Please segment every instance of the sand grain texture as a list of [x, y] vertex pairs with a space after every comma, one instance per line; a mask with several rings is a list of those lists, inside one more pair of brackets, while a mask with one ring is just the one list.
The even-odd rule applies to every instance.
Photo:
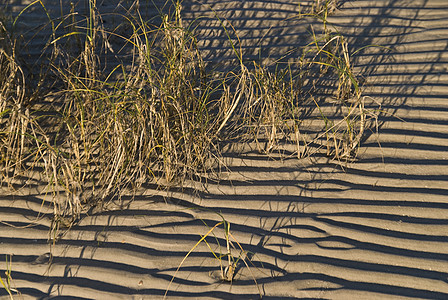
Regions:
[[[201, 244], [185, 262], [170, 287], [169, 299], [256, 299], [260, 295], [252, 277], [256, 279], [264, 299], [402, 299], [417, 298], [448, 299], [448, 3], [444, 0], [375, 0], [347, 1], [329, 20], [348, 36], [352, 49], [372, 44], [390, 47], [392, 52], [370, 47], [356, 57], [357, 71], [367, 76], [366, 94], [382, 103], [379, 134], [372, 133], [362, 147], [357, 162], [340, 167], [338, 163], [322, 157], [303, 159], [266, 157], [251, 150], [237, 156], [231, 153], [225, 155], [230, 170], [218, 184], [210, 183], [206, 192], [193, 197], [188, 189], [168, 193], [154, 192], [148, 185], [146, 194], [137, 197], [125, 210], [113, 209], [86, 217], [51, 248], [47, 241], [50, 222], [41, 212], [41, 196], [16, 196], [2, 192], [0, 206], [0, 258], [12, 253], [12, 282], [25, 298], [49, 299], [55, 295], [73, 299], [156, 299], [162, 297], [177, 267], [188, 251], [208, 229], [203, 222], [212, 226], [222, 219], [208, 209], [220, 212], [231, 224], [231, 233], [252, 257], [250, 272], [243, 264], [231, 285], [214, 278], [220, 266], [205, 244]], [[273, 56], [300, 43], [300, 26], [292, 21], [283, 21], [296, 13], [294, 1], [213, 1], [205, 2], [234, 22], [246, 47], [253, 40], [270, 45]], [[213, 28], [206, 21], [199, 33], [210, 38], [202, 46], [226, 50], [212, 35]], [[209, 6], [195, 3], [186, 7], [186, 19], [211, 12]], [[224, 230], [218, 229], [215, 233], [220, 245], [225, 245]], [[5, 264], [0, 261], [0, 277], [4, 274]], [[241, 2], [236, 14], [228, 10]], [[1, 299], [7, 299], [5, 291], [0, 290]], [[210, 238], [210, 246], [217, 247], [216, 241]]]

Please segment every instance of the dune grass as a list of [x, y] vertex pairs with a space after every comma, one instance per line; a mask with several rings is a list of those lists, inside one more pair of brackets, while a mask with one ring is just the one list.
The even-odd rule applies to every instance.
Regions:
[[[69, 227], [92, 207], [105, 206], [112, 199], [137, 191], [142, 183], [153, 182], [161, 188], [182, 184], [186, 180], [205, 181], [221, 161], [222, 141], [255, 142], [260, 152], [269, 153], [286, 144], [295, 146], [295, 153], [299, 158], [311, 154], [310, 145], [318, 144], [327, 149], [327, 154], [339, 160], [348, 160], [355, 157], [369, 120], [375, 120], [375, 113], [367, 110], [353, 65], [353, 54], [345, 37], [330, 26], [326, 20], [328, 13], [336, 7], [336, 1], [320, 1], [307, 12], [298, 13], [298, 18], [314, 18], [322, 21], [323, 30], [311, 33], [311, 41], [293, 63], [270, 68], [259, 63], [244, 64], [241, 51], [229, 40], [229, 45], [235, 50], [238, 65], [227, 73], [208, 69], [192, 25], [183, 21], [180, 1], [170, 1], [161, 12], [160, 22], [149, 22], [143, 18], [137, 6], [116, 18], [120, 20], [115, 28], [107, 29], [100, 23], [101, 17], [95, 0], [89, 0], [89, 14], [82, 20], [74, 19], [77, 15], [74, 6], [68, 15], [47, 21], [52, 32], [43, 50], [44, 56], [38, 72], [24, 71], [20, 58], [27, 54], [18, 52], [18, 40], [8, 28], [22, 17], [21, 12], [13, 22], [3, 18], [0, 24], [0, 143], [1, 182], [14, 187], [28, 183], [21, 178], [37, 173], [40, 181], [47, 185], [45, 192], [51, 194], [54, 211], [53, 230]], [[311, 105], [318, 114], [322, 125], [315, 136], [303, 135], [304, 110]], [[334, 83], [333, 104], [328, 105], [316, 96], [319, 82], [325, 80]], [[40, 0], [32, 3], [48, 11]], [[226, 32], [233, 31], [232, 27], [223, 25]], [[110, 40], [118, 41], [119, 48], [111, 44]], [[105, 58], [114, 56], [113, 64]]]
[[25, 96], [26, 80], [23, 72], [17, 60], [16, 51], [16, 45], [8, 31], [4, 21], [0, 21], [0, 39], [2, 47], [0, 49], [0, 114], [2, 125], [0, 130], [1, 138], [0, 150], [2, 167], [2, 177], [7, 178], [12, 171], [12, 177], [22, 167], [25, 148], [25, 131], [28, 126], [29, 118], [29, 110], [25, 103], [27, 100]]

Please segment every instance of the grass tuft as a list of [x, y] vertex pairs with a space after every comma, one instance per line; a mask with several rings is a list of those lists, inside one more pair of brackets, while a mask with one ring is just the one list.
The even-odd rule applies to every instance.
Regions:
[[[321, 21], [322, 28], [310, 32], [310, 43], [301, 50], [301, 55], [288, 64], [265, 65], [253, 62], [245, 63], [242, 52], [229, 36], [239, 36], [230, 23], [219, 20], [235, 53], [237, 65], [230, 71], [215, 71], [206, 66], [195, 32], [195, 27], [183, 21], [181, 1], [175, 1], [160, 10], [160, 21], [147, 22], [136, 6], [122, 14], [114, 15], [115, 25], [106, 29], [95, 0], [89, 0], [87, 15], [82, 19], [73, 5], [67, 14], [54, 19], [40, 0], [28, 5], [10, 24], [14, 25], [33, 4], [42, 7], [52, 31], [39, 59], [42, 64], [37, 71], [28, 65], [26, 75], [20, 58], [27, 54], [17, 53], [17, 43], [5, 21], [0, 22], [0, 152], [1, 182], [17, 182], [19, 176], [36, 170], [47, 187], [45, 192], [53, 195], [53, 230], [68, 228], [93, 207], [106, 207], [110, 200], [137, 191], [143, 183], [154, 182], [161, 188], [185, 184], [187, 180], [206, 181], [221, 160], [221, 141], [255, 142], [260, 152], [268, 153], [292, 146], [298, 158], [321, 150], [311, 149], [317, 144], [336, 160], [350, 160], [355, 158], [366, 129], [376, 114], [366, 109], [365, 99], [354, 69], [356, 52], [351, 50], [346, 38], [327, 22], [328, 14], [336, 8], [336, 1], [318, 1], [305, 13], [298, 13], [298, 18], [313, 18]], [[306, 127], [313, 118], [317, 118], [317, 128]]]

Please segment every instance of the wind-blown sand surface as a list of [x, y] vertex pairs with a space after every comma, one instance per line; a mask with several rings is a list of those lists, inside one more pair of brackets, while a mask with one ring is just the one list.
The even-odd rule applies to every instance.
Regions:
[[[220, 270], [218, 262], [203, 243], [187, 258], [170, 288], [168, 298], [257, 299], [260, 291], [264, 299], [312, 298], [317, 299], [392, 299], [419, 298], [448, 299], [448, 4], [446, 0], [368, 0], [347, 1], [329, 20], [348, 36], [352, 49], [372, 44], [390, 47], [392, 52], [370, 47], [358, 56], [356, 64], [359, 72], [367, 76], [367, 94], [382, 104], [378, 134], [374, 133], [364, 142], [357, 162], [344, 165], [319, 156], [305, 159], [268, 157], [249, 150], [237, 155], [230, 152], [225, 155], [230, 171], [223, 174], [219, 184], [209, 183], [206, 191], [194, 196], [192, 188], [157, 194], [148, 185], [146, 195], [139, 196], [124, 209], [99, 212], [86, 217], [53, 246], [47, 242], [50, 223], [48, 217], [40, 218], [41, 196], [16, 196], [5, 194], [0, 196], [0, 257], [11, 254], [13, 284], [25, 298], [110, 299], [154, 299], [162, 297], [172, 276], [185, 255], [208, 230], [204, 223], [212, 226], [221, 220], [218, 211], [230, 222], [231, 233], [251, 256], [250, 270], [242, 263], [232, 284], [221, 282], [213, 276]], [[229, 17], [241, 34], [243, 44], [262, 36], [267, 45], [290, 48], [300, 43], [300, 36], [294, 29], [294, 21], [281, 21], [297, 12], [294, 1], [266, 1], [249, 1], [253, 6], [245, 6]], [[207, 1], [216, 11], [220, 4], [222, 14], [241, 1]], [[186, 18], [193, 18], [210, 8], [196, 4], [186, 8]], [[215, 233], [225, 253], [224, 232], [221, 227]], [[243, 27], [261, 30], [244, 36]], [[213, 28], [205, 26], [201, 32], [205, 37]], [[4, 275], [5, 263], [0, 262], [0, 276]], [[0, 290], [1, 299], [7, 299], [5, 291]], [[216, 248], [216, 241], [209, 239], [211, 247]], [[249, 23], [258, 16], [262, 21]], [[50, 265], [48, 255], [50, 251], [53, 255]]]

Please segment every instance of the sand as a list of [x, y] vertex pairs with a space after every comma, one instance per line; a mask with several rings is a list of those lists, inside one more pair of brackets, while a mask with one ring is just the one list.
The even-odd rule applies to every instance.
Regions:
[[[85, 217], [53, 246], [47, 242], [50, 223], [38, 191], [31, 189], [31, 195], [17, 196], [2, 190], [0, 206], [0, 274], [4, 279], [5, 257], [12, 254], [12, 282], [25, 299], [161, 299], [175, 271], [187, 253], [211, 227], [222, 220], [218, 212], [229, 222], [234, 246], [233, 256], [241, 255], [233, 236], [246, 252], [248, 267], [240, 262], [233, 283], [223, 282], [217, 278], [219, 262], [202, 242], [184, 262], [169, 289], [168, 299], [257, 299], [262, 295], [264, 299], [402, 299], [417, 298], [448, 299], [448, 3], [444, 0], [400, 0], [346, 1], [330, 19], [340, 31], [347, 35], [352, 49], [376, 43], [391, 49], [368, 48], [356, 57], [357, 71], [367, 76], [366, 95], [381, 103], [378, 133], [373, 132], [363, 144], [356, 162], [345, 164], [319, 155], [299, 160], [293, 157], [265, 156], [249, 149], [237, 155], [231, 152], [224, 154], [229, 170], [222, 173], [220, 183], [210, 182], [204, 192], [201, 188], [157, 192], [150, 186], [123, 210], [118, 204]], [[294, 1], [248, 1], [252, 6], [241, 6], [240, 13], [246, 15], [231, 14], [241, 31], [252, 28], [252, 36], [246, 35], [242, 42], [246, 46], [256, 36], [264, 35], [266, 44], [288, 47], [300, 43], [300, 30], [294, 31], [294, 21], [281, 21], [294, 14]], [[212, 249], [226, 253], [225, 233], [221, 225], [208, 240]], [[214, 1], [206, 1], [223, 14], [240, 1]], [[194, 18], [199, 10], [210, 11], [205, 5], [186, 6], [186, 17]], [[0, 299], [9, 299], [4, 290], [0, 289]], [[250, 24], [251, 18], [264, 20]], [[202, 29], [205, 37], [210, 27]], [[253, 31], [263, 25], [264, 31]], [[278, 28], [271, 34], [269, 28]]]

